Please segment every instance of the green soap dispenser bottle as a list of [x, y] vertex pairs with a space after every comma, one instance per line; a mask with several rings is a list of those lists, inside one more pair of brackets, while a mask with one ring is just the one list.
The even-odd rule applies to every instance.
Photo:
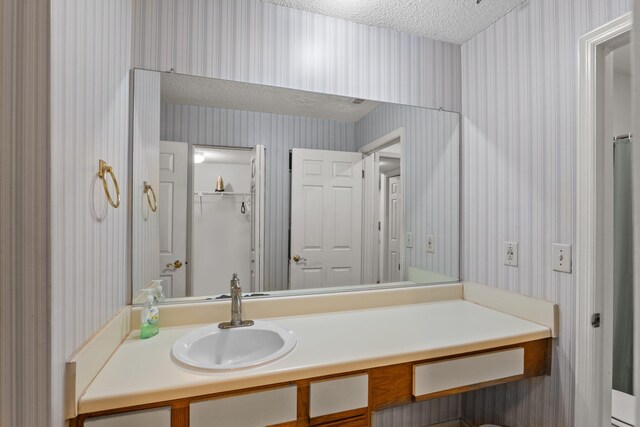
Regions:
[[151, 291], [147, 296], [146, 301], [141, 311], [141, 319], [140, 338], [143, 339], [151, 338], [159, 333], [159, 329], [158, 325], [159, 315], [158, 299]]

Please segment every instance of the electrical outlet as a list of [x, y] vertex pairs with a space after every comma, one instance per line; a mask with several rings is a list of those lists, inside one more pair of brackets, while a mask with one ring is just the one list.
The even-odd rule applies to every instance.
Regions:
[[513, 266], [518, 267], [518, 242], [508, 242], [504, 241], [504, 264], [508, 266]]
[[428, 234], [426, 240], [426, 247], [427, 253], [435, 253], [435, 240], [433, 235], [432, 234]]
[[412, 232], [406, 232], [406, 247], [409, 248], [413, 248], [413, 243], [414, 241]]
[[572, 249], [571, 245], [563, 244], [556, 244], [558, 243], [552, 245], [553, 249], [553, 270], [558, 272], [571, 273], [572, 271]]

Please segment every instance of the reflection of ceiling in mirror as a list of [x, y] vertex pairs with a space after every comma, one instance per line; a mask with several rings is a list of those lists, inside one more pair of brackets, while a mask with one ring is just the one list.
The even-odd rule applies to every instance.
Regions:
[[400, 1], [378, 0], [261, 0], [265, 2], [343, 19], [367, 25], [386, 28], [446, 42], [462, 44], [495, 22], [525, 0], [483, 0], [478, 2], [474, 0], [406, 0]]
[[164, 103], [205, 106], [229, 109], [308, 117], [346, 122], [356, 122], [379, 106], [380, 102], [366, 100], [360, 104], [353, 104], [353, 98], [260, 85], [202, 77], [168, 73], [162, 73], [161, 82], [161, 101]]
[[392, 145], [387, 147], [383, 149], [378, 151], [378, 153], [383, 154], [387, 153], [396, 154], [400, 154], [401, 152], [401, 148], [400, 144], [394, 144]]
[[242, 164], [250, 164], [253, 150], [243, 149], [233, 149], [215, 148], [200, 146], [194, 146], [194, 153], [200, 153], [204, 155], [204, 163]]
[[385, 173], [390, 171], [399, 169], [400, 167], [400, 159], [396, 158], [390, 158], [384, 157], [386, 158], [381, 158], [379, 162], [379, 169], [380, 173]]

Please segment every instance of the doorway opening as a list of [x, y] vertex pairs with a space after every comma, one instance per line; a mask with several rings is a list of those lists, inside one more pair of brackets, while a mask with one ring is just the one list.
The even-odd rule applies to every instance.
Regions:
[[621, 427], [637, 424], [634, 413], [633, 366], [633, 266], [632, 179], [632, 157], [631, 150], [633, 139], [631, 132], [631, 45], [627, 43], [612, 50], [605, 59], [605, 105], [605, 131], [612, 135], [611, 141], [605, 141], [605, 149], [609, 152], [607, 158], [612, 158], [612, 173], [607, 173], [604, 178], [606, 191], [613, 196], [612, 205], [605, 205], [606, 225], [605, 235], [613, 237], [607, 240], [605, 251], [605, 265], [611, 265], [611, 271], [607, 274], [604, 284], [612, 289], [612, 327], [612, 424]]
[[376, 152], [376, 163], [379, 169], [379, 187], [380, 213], [378, 240], [380, 259], [379, 281], [388, 282], [397, 282], [402, 280], [402, 267], [400, 258], [401, 246], [401, 231], [403, 223], [402, 212], [402, 180], [400, 162], [400, 147], [398, 143]]
[[404, 192], [405, 186], [403, 148], [404, 128], [399, 128], [359, 149], [364, 156], [365, 179], [364, 184], [364, 204], [366, 208], [363, 213], [363, 264], [366, 283], [400, 282], [406, 280], [405, 249], [405, 201]]
[[632, 298], [633, 254], [631, 220], [631, 143], [630, 57], [627, 53], [632, 23], [631, 14], [627, 14], [589, 33], [580, 39], [580, 115], [577, 145], [578, 165], [577, 236], [576, 279], [577, 289], [575, 425], [588, 426], [612, 425], [625, 427], [638, 425], [634, 412], [635, 402], [632, 386], [633, 345], [632, 338], [633, 313]]
[[194, 146], [194, 156], [192, 180], [193, 191], [191, 257], [191, 270], [193, 294], [198, 295], [220, 294], [228, 292], [229, 278], [236, 272], [240, 278], [251, 278], [250, 291], [260, 291], [262, 286], [263, 264], [261, 257], [263, 244], [264, 215], [263, 211], [264, 199], [264, 146], [258, 145], [254, 148], [226, 148], [203, 146]]

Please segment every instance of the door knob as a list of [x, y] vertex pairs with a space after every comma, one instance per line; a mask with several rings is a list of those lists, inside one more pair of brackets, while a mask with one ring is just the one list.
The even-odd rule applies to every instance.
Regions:
[[173, 263], [169, 263], [165, 266], [168, 268], [173, 268], [177, 270], [183, 266], [183, 262], [181, 260], [177, 260]]
[[302, 258], [298, 255], [294, 255], [292, 258], [295, 263], [296, 261], [296, 263], [300, 261], [307, 261], [307, 259], [306, 258]]

